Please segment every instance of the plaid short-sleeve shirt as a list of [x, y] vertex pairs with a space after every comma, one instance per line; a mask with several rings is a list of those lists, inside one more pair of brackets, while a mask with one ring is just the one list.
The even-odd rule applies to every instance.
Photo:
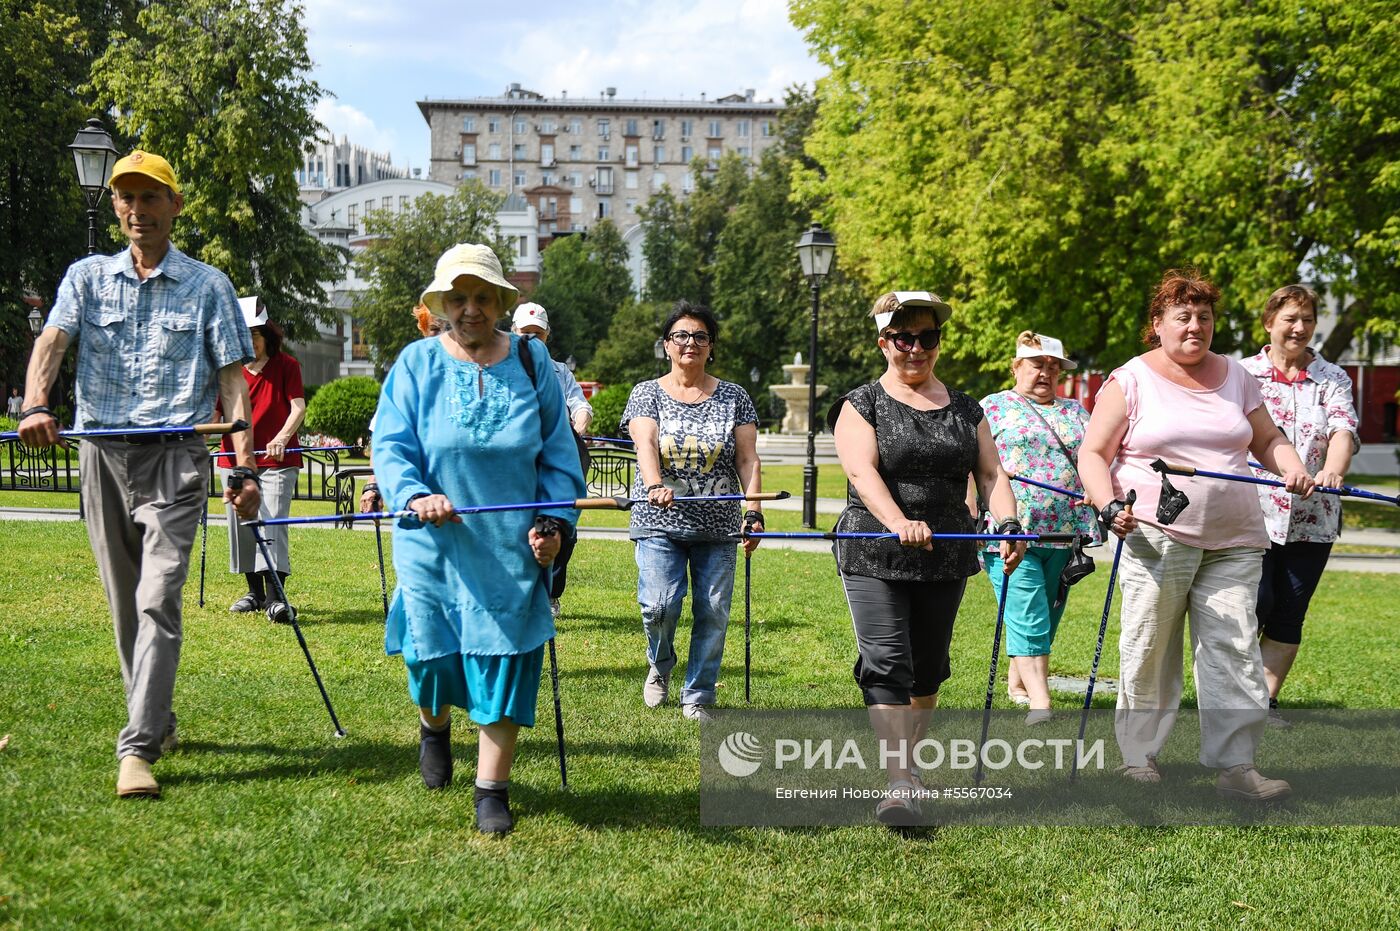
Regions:
[[217, 395], [219, 369], [254, 358], [250, 332], [242, 316], [232, 284], [221, 271], [186, 256], [172, 245], [160, 265], [144, 281], [137, 275], [130, 248], [112, 256], [91, 256], [71, 265], [62, 282], [47, 325], [61, 329], [78, 343], [76, 426], [81, 429], [129, 427], [187, 426], [210, 420]]

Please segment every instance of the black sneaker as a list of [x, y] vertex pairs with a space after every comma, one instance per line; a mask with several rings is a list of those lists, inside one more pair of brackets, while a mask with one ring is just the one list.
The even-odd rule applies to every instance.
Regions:
[[229, 608], [230, 613], [250, 613], [258, 611], [262, 609], [264, 605], [262, 600], [252, 592], [248, 592], [232, 604]]
[[281, 624], [289, 623], [297, 617], [294, 607], [284, 602], [274, 600], [267, 603], [266, 612], [270, 622]]
[[474, 794], [477, 828], [482, 833], [504, 835], [513, 831], [513, 817], [509, 809], [508, 789], [485, 789], [476, 785]]
[[443, 789], [451, 783], [453, 768], [453, 761], [450, 742], [450, 722], [441, 730], [435, 731], [420, 723], [420, 772], [425, 786], [429, 789]]

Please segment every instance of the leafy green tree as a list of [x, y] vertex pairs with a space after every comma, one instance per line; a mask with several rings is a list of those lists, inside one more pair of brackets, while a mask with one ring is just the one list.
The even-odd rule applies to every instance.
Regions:
[[304, 427], [306, 431], [337, 438], [346, 444], [356, 444], [369, 435], [369, 425], [377, 407], [380, 393], [380, 386], [374, 379], [364, 376], [349, 376], [334, 380], [321, 386], [308, 404]]
[[496, 216], [503, 199], [477, 182], [462, 183], [450, 196], [426, 194], [416, 199], [410, 211], [395, 214], [385, 211], [372, 211], [364, 220], [371, 244], [354, 259], [358, 274], [370, 283], [368, 288], [356, 295], [352, 313], [361, 320], [365, 339], [370, 347], [371, 358], [380, 374], [386, 372], [404, 346], [420, 337], [411, 311], [418, 303], [422, 290], [432, 281], [436, 260], [456, 243], [483, 243], [491, 247], [507, 272], [511, 269], [512, 251], [499, 232]]
[[599, 343], [595, 354], [586, 367], [587, 377], [609, 385], [617, 383], [634, 383], [653, 378], [669, 368], [669, 362], [657, 362], [654, 353], [655, 340], [660, 336], [660, 328], [672, 305], [668, 302], [643, 302], [627, 301], [614, 316], [606, 338]]
[[282, 0], [153, 0], [142, 5], [135, 26], [115, 33], [92, 69], [91, 86], [100, 104], [118, 114], [118, 125], [142, 146], [169, 159], [185, 187], [186, 204], [172, 236], [180, 249], [224, 271], [241, 293], [258, 293], [294, 339], [314, 336], [316, 321], [330, 319], [322, 283], [340, 278], [343, 257], [303, 227], [295, 172], [303, 161], [303, 145], [323, 131], [312, 112], [325, 91], [308, 77], [313, 64], [307, 52], [302, 6]]
[[633, 383], [622, 382], [609, 385], [590, 399], [590, 403], [594, 411], [594, 417], [591, 428], [592, 433], [599, 436], [620, 437], [620, 421], [633, 387]]
[[557, 359], [573, 355], [581, 365], [587, 365], [607, 333], [617, 312], [631, 299], [632, 287], [627, 248], [616, 226], [608, 219], [595, 224], [585, 235], [573, 235], [557, 240], [541, 253], [541, 283], [530, 298], [548, 310], [551, 324], [550, 351]]
[[643, 224], [643, 255], [646, 267], [646, 278], [643, 298], [648, 301], [674, 301], [680, 298], [700, 293], [699, 280], [699, 261], [685, 232], [687, 213], [683, 204], [667, 186], [652, 196], [638, 211]]

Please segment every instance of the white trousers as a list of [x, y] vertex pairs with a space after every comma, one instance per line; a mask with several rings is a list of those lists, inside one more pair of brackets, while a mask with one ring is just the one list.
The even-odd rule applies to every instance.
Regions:
[[1267, 714], [1268, 693], [1257, 635], [1256, 603], [1263, 550], [1249, 547], [1206, 550], [1175, 542], [1157, 528], [1142, 526], [1127, 538], [1119, 572], [1123, 595], [1120, 643], [1121, 681], [1115, 721], [1116, 736], [1126, 765], [1141, 766], [1157, 756], [1173, 728], [1183, 689], [1183, 639], [1186, 615], [1190, 617], [1191, 657], [1201, 719], [1200, 763], [1212, 769], [1252, 762]]
[[[259, 469], [261, 501], [259, 517], [263, 519], [288, 517], [300, 469], [284, 466]], [[231, 505], [226, 505], [230, 555], [230, 573], [264, 572], [270, 569], [257, 546], [251, 530], [241, 525]], [[288, 535], [286, 526], [262, 527], [262, 534], [269, 544], [278, 573], [290, 574]], [[225, 484], [232, 470], [220, 469], [221, 483]]]

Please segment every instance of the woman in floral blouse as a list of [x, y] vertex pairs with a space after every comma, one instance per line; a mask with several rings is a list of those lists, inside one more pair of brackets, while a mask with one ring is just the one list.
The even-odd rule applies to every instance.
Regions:
[[[1243, 361], [1244, 367], [1258, 379], [1269, 414], [1300, 454], [1319, 487], [1341, 486], [1359, 442], [1351, 380], [1343, 370], [1308, 347], [1316, 327], [1317, 294], [1302, 285], [1290, 285], [1273, 292], [1260, 319], [1271, 340], [1256, 356]], [[1336, 495], [1317, 495], [1302, 500], [1279, 488], [1259, 486], [1259, 494], [1272, 547], [1265, 553], [1258, 597], [1260, 644], [1270, 698], [1269, 724], [1288, 727], [1278, 712], [1278, 695], [1297, 654], [1304, 617], [1340, 529], [1341, 505]], [[1260, 477], [1273, 477], [1265, 470], [1255, 470]]]
[[[981, 401], [1004, 469], [1011, 476], [1021, 476], [1082, 493], [1076, 459], [1090, 415], [1077, 401], [1054, 396], [1061, 373], [1075, 368], [1059, 340], [1026, 331], [1020, 334], [1011, 368], [1015, 381], [1013, 389], [990, 395]], [[1005, 617], [1009, 665], [1008, 692], [1013, 702], [1031, 707], [1026, 723], [1037, 724], [1049, 719], [1051, 703], [1047, 684], [1049, 652], [1068, 597], [1068, 586], [1061, 586], [1061, 575], [1072, 553], [1068, 544], [1042, 544], [1029, 547], [1020, 570], [1011, 576]], [[1080, 532], [1097, 535], [1097, 523], [1091, 510], [1069, 497], [1023, 483], [1012, 482], [1019, 517], [1027, 532]], [[999, 553], [989, 548], [983, 555], [983, 563], [995, 589], [1004, 569]]]

